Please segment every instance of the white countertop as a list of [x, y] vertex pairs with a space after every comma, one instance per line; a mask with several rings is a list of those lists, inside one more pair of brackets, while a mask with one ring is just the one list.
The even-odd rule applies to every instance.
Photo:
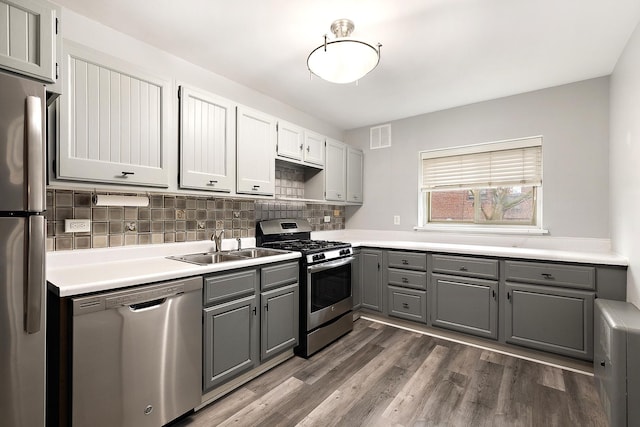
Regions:
[[[62, 297], [109, 290], [135, 285], [175, 279], [299, 258], [300, 254], [296, 252], [267, 257], [226, 262], [204, 266], [192, 264], [166, 258], [167, 256], [209, 252], [213, 250], [212, 242], [208, 241], [68, 251], [48, 252], [47, 257], [47, 280], [52, 290]], [[628, 266], [628, 258], [609, 251], [609, 242], [605, 239], [589, 239], [510, 237], [501, 238], [480, 236], [437, 235], [425, 233], [391, 232], [364, 230], [341, 230], [336, 231], [312, 232], [312, 239], [340, 240], [351, 243], [355, 247], [367, 247], [488, 256], [510, 258], [620, 266]], [[234, 239], [223, 240], [222, 250], [236, 249]], [[243, 239], [243, 247], [255, 247], [255, 239]]]
[[[61, 297], [111, 290], [130, 286], [175, 279], [240, 268], [249, 267], [300, 258], [300, 253], [294, 252], [259, 258], [225, 262], [203, 266], [166, 258], [171, 255], [179, 255], [208, 252], [212, 250], [212, 243], [208, 241], [113, 248], [49, 252], [47, 256], [47, 279], [50, 289]], [[233, 249], [230, 241], [223, 243], [222, 250]]]
[[560, 238], [552, 238], [548, 236], [537, 237], [491, 236], [464, 236], [441, 233], [436, 234], [419, 232], [393, 232], [369, 230], [341, 230], [337, 231], [314, 232], [311, 237], [315, 239], [338, 240], [351, 243], [355, 247], [369, 247], [385, 249], [399, 249], [446, 253], [489, 256], [505, 258], [524, 259], [619, 266], [628, 266], [628, 258], [609, 250], [609, 239]]

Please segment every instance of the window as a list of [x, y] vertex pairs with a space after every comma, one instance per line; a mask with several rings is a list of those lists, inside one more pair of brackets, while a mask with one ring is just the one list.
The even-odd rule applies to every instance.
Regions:
[[420, 153], [421, 172], [420, 193], [420, 226], [425, 228], [458, 229], [465, 227], [495, 231], [542, 231], [541, 216], [542, 174], [542, 137], [535, 137], [440, 150], [424, 151]]

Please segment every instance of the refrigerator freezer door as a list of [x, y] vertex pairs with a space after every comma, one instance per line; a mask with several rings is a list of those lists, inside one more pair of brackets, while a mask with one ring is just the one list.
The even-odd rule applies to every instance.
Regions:
[[22, 211], [41, 212], [45, 210], [44, 171], [45, 166], [44, 155], [45, 151], [44, 128], [45, 89], [43, 85], [32, 81], [0, 73], [0, 135], [0, 195], [0, 212], [11, 212]]
[[0, 377], [0, 424], [8, 426], [44, 426], [45, 376], [45, 330], [44, 279], [39, 282], [40, 290], [31, 294], [32, 304], [38, 304], [40, 310], [38, 332], [29, 334], [25, 331], [26, 309], [25, 292], [29, 292], [25, 274], [28, 255], [28, 241], [30, 217], [1, 217], [0, 222]]

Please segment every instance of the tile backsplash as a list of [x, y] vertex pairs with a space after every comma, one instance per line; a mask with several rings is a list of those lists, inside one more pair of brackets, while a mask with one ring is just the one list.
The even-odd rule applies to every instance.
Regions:
[[[147, 193], [98, 192], [48, 188], [47, 193], [47, 251], [98, 248], [206, 240], [217, 230], [225, 230], [225, 238], [254, 237], [256, 221], [283, 218], [305, 218], [310, 222], [314, 231], [344, 229], [344, 207], [330, 204], [314, 204], [301, 201], [292, 201], [257, 199], [238, 199], [215, 196], [198, 196], [152, 193], [148, 194], [150, 201], [148, 207], [98, 207], [92, 203], [93, 194], [122, 194], [145, 196]], [[276, 185], [276, 193], [290, 197], [300, 197], [299, 192], [292, 194], [297, 185], [295, 171], [282, 178], [283, 185]], [[65, 219], [89, 219], [91, 223], [91, 232], [65, 233]], [[330, 222], [324, 223], [325, 216], [330, 217]]]

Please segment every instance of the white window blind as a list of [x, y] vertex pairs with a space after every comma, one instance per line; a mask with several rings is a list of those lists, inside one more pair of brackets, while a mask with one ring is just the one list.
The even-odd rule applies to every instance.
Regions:
[[440, 150], [421, 152], [422, 170], [422, 191], [443, 191], [510, 186], [542, 186], [542, 137], [538, 137]]

